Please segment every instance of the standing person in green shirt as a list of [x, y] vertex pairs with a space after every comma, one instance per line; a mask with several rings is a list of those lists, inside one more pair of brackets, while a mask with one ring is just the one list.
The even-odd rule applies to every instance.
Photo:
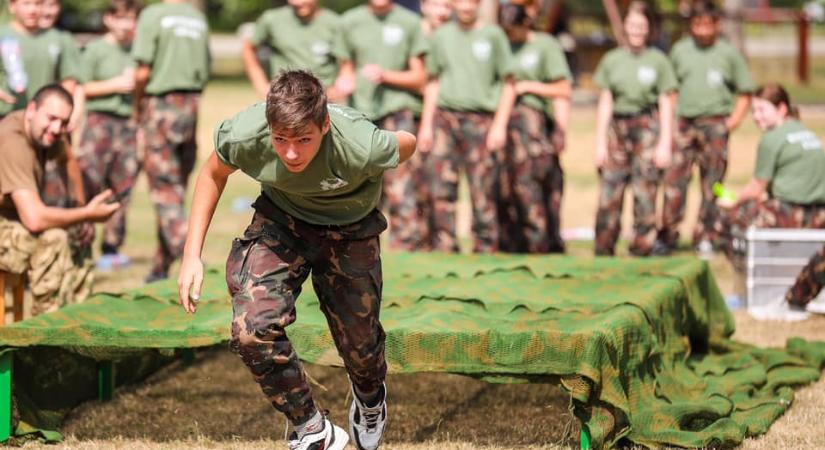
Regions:
[[[504, 155], [498, 211], [501, 228], [500, 245], [502, 251], [528, 253], [564, 252], [564, 243], [560, 235], [559, 218], [563, 181], [559, 156], [564, 146], [564, 135], [569, 119], [572, 77], [562, 49], [558, 42], [548, 34], [531, 30], [532, 19], [524, 5], [509, 3], [501, 6], [499, 21], [509, 39], [514, 58], [515, 89], [518, 96], [508, 126], [508, 140]], [[552, 117], [547, 114], [548, 107], [554, 108]]]
[[713, 250], [709, 234], [717, 214], [712, 185], [724, 181], [728, 158], [728, 135], [740, 125], [748, 110], [753, 84], [743, 55], [725, 40], [718, 37], [720, 12], [711, 0], [693, 1], [689, 24], [691, 36], [681, 40], [673, 46], [670, 56], [679, 83], [677, 113], [678, 119], [675, 142], [677, 147], [671, 164], [664, 176], [665, 196], [661, 225], [655, 251], [656, 254], [667, 254], [677, 246], [679, 235], [678, 229], [684, 217], [687, 194], [694, 164], [699, 166], [702, 199], [697, 222], [693, 232], [693, 244], [700, 254], [707, 255]]
[[[356, 72], [355, 90], [351, 100], [352, 107], [365, 114], [381, 129], [416, 133], [416, 118], [421, 112], [420, 92], [426, 84], [427, 76], [424, 62], [427, 46], [420, 25], [420, 18], [405, 8], [394, 4], [392, 0], [370, 0], [367, 4], [351, 9], [342, 16], [342, 40], [346, 55], [346, 63], [353, 65]], [[385, 173], [382, 209], [389, 214], [391, 236], [388, 242], [391, 248], [410, 251], [425, 249], [421, 236], [414, 175], [420, 166], [420, 160], [416, 158], [397, 170]]]
[[[42, 36], [48, 43], [50, 55], [59, 55], [58, 58], [64, 59], [71, 68], [66, 70], [76, 77], [80, 75], [80, 50], [72, 34], [56, 27], [62, 8], [61, 0], [44, 0], [38, 24], [43, 32]], [[62, 83], [73, 95], [75, 106], [70, 124], [70, 130], [76, 130], [85, 111], [85, 93], [80, 86], [78, 78], [69, 78]], [[58, 74], [52, 82], [65, 80]]]
[[498, 173], [501, 160], [499, 153], [506, 141], [507, 125], [514, 101], [515, 91], [511, 68], [511, 54], [506, 35], [498, 26], [482, 23], [478, 18], [479, 0], [455, 0], [453, 4], [457, 19], [438, 28], [430, 39], [430, 51], [427, 56], [427, 69], [431, 77], [425, 89], [423, 113], [419, 133], [419, 150], [430, 153], [425, 163], [432, 201], [432, 247], [437, 251], [458, 252], [455, 221], [460, 171], [465, 171], [468, 177], [473, 214], [474, 252], [496, 252], [499, 245], [499, 231], [496, 207]]
[[738, 195], [734, 204], [719, 203], [722, 210], [710, 231], [714, 244], [723, 250], [734, 263], [733, 237], [744, 233], [749, 226], [760, 228], [825, 228], [825, 149], [820, 138], [799, 121], [788, 94], [783, 87], [774, 82], [756, 89], [753, 97], [752, 114], [757, 126], [765, 132], [759, 143], [754, 177]]
[[594, 80], [601, 88], [597, 116], [595, 163], [600, 175], [600, 192], [595, 229], [595, 255], [614, 255], [616, 242], [621, 231], [621, 216], [626, 186], [631, 183], [634, 197], [634, 211], [633, 235], [629, 248], [631, 254], [638, 256], [649, 255], [656, 237], [656, 196], [661, 170], [669, 166], [671, 154], [673, 110], [671, 96], [676, 88], [676, 82], [670, 62], [662, 52], [648, 44], [653, 18], [651, 7], [645, 2], [633, 1], [623, 21], [628, 46], [612, 49], [601, 60], [596, 70]]
[[145, 8], [139, 17], [131, 55], [137, 63], [133, 101], [133, 116], [140, 125], [145, 141], [144, 169], [149, 181], [150, 195], [158, 216], [158, 230], [159, 246], [147, 282], [167, 278], [171, 264], [182, 255], [187, 223], [184, 209], [185, 193], [189, 176], [194, 167], [197, 155], [196, 131], [200, 95], [209, 77], [210, 61], [208, 42], [209, 31], [205, 15], [185, 0], [165, 0]]
[[[268, 10], [256, 22], [254, 35], [251, 40], [245, 40], [242, 55], [246, 72], [257, 93], [262, 97], [266, 97], [270, 79], [267, 72], [274, 76], [283, 70], [303, 69], [313, 72], [324, 84], [327, 89], [327, 95], [333, 102], [344, 103], [354, 88], [351, 70], [340, 66], [340, 61], [346, 57], [340, 44], [341, 28], [340, 17], [333, 11], [320, 7], [317, 0], [288, 0], [288, 5]], [[260, 46], [268, 46], [271, 52], [268, 72], [262, 67], [256, 52]]]
[[226, 279], [233, 303], [231, 348], [237, 351], [274, 407], [288, 418], [295, 429], [288, 441], [289, 450], [341, 450], [347, 443], [347, 434], [328, 420], [315, 406], [307, 379], [297, 355], [288, 338], [286, 328], [296, 320], [295, 303], [309, 275], [350, 380], [354, 396], [349, 415], [350, 435], [359, 450], [378, 449], [387, 419], [384, 347], [385, 334], [379, 319], [382, 283], [379, 236], [388, 222], [377, 209], [384, 172], [408, 160], [415, 151], [416, 138], [408, 132], [381, 130], [357, 110], [328, 103], [322, 83], [307, 71], [284, 71], [272, 82], [266, 103], [259, 103], [222, 122], [215, 131], [215, 148], [198, 177], [193, 200], [190, 225], [178, 282], [180, 301], [187, 312], [195, 313], [203, 278], [202, 248], [207, 230], [230, 174], [239, 169], [261, 183], [262, 193], [254, 205], [256, 212], [243, 237], [234, 241], [227, 260]]
[[103, 22], [108, 32], [104, 36], [88, 44], [83, 53], [81, 79], [88, 101], [86, 122], [76, 157], [81, 170], [86, 194], [92, 196], [107, 189], [111, 190], [122, 206], [105, 224], [102, 243], [102, 254], [97, 263], [97, 269], [105, 271], [129, 266], [129, 258], [119, 252], [126, 235], [126, 216], [131, 192], [141, 168], [137, 153], [137, 124], [132, 121], [132, 93], [134, 89], [134, 62], [130, 54], [139, 8], [137, 0], [111, 0], [103, 16]]

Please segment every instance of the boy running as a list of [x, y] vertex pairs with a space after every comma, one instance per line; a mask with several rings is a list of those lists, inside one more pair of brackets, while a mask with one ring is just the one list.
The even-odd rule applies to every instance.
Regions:
[[296, 320], [295, 302], [310, 274], [335, 343], [351, 380], [354, 398], [350, 411], [350, 434], [359, 449], [378, 449], [387, 416], [385, 379], [384, 332], [379, 320], [382, 283], [379, 236], [388, 224], [378, 209], [384, 171], [410, 159], [415, 150], [415, 137], [406, 131], [381, 131], [360, 112], [329, 103], [320, 80], [304, 70], [284, 72], [270, 86], [266, 103], [259, 103], [221, 123], [215, 131], [215, 149], [202, 170], [195, 188], [190, 223], [178, 285], [181, 304], [189, 314], [196, 311], [204, 270], [200, 257], [206, 232], [229, 175], [239, 169], [261, 183], [263, 192], [254, 205], [256, 212], [243, 237], [234, 241], [227, 263], [226, 277], [234, 312], [231, 347], [236, 350], [276, 409], [286, 415], [295, 428], [288, 442], [291, 450], [343, 449], [348, 439], [345, 433], [322, 415], [315, 406], [304, 371], [284, 329]]

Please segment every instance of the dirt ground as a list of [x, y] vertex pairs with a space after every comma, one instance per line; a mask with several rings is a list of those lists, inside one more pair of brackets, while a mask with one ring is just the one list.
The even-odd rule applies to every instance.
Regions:
[[[66, 442], [48, 449], [214, 449], [283, 448], [284, 420], [274, 413], [237, 357], [222, 347], [199, 352], [196, 364], [186, 367], [176, 363], [158, 372], [140, 385], [119, 388], [113, 401], [105, 404], [91, 401], [74, 410], [64, 426]], [[385, 448], [396, 450], [481, 450], [578, 448], [579, 425], [568, 410], [569, 397], [552, 385], [495, 385], [452, 374], [393, 375], [389, 377], [391, 418]], [[563, 227], [589, 229], [593, 225], [598, 187], [592, 160], [595, 110], [591, 107], [576, 107], [564, 159], [567, 179], [563, 210]], [[748, 440], [742, 448], [752, 449], [798, 448], [813, 449], [825, 447], [825, 430], [820, 423], [825, 414], [825, 381], [821, 381], [798, 391], [794, 406], [761, 438]], [[118, 290], [140, 287], [154, 250], [154, 214], [147, 196], [145, 178], [140, 180], [129, 219], [130, 230], [125, 252], [133, 256], [135, 264], [126, 271], [99, 277], [98, 290]], [[222, 265], [232, 237], [241, 233], [250, 215], [243, 205], [255, 196], [258, 188], [240, 175], [232, 176], [205, 247], [204, 258], [208, 265]], [[256, 100], [246, 84], [213, 83], [205, 95], [200, 123], [201, 162], [211, 150], [211, 130], [219, 120]], [[736, 312], [738, 339], [756, 344], [781, 346], [790, 335], [825, 340], [825, 318], [816, 318], [797, 325], [757, 323], [741, 312]], [[348, 406], [345, 374], [339, 369], [313, 366], [309, 368], [320, 407], [329, 409], [334, 420], [345, 425]], [[749, 120], [732, 139], [728, 183], [734, 190], [748, 182], [759, 134]], [[733, 293], [734, 279], [723, 258], [717, 258], [710, 263], [724, 293]], [[825, 132], [825, 111], [803, 109], [803, 118], [821, 137]], [[571, 255], [590, 255], [592, 248], [590, 242], [572, 244]], [[688, 209], [688, 217], [696, 216], [698, 187], [693, 184]], [[624, 223], [629, 226], [631, 202], [628, 197]], [[468, 228], [465, 203], [462, 227], [465, 235]], [[689, 235], [692, 219], [685, 224], [683, 235]], [[27, 448], [47, 447], [32, 443]]]

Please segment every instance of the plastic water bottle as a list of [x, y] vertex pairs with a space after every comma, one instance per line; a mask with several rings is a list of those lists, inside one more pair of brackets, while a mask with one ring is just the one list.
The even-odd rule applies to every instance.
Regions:
[[4, 37], [0, 42], [0, 55], [2, 55], [2, 62], [7, 74], [7, 82], [10, 89], [14, 92], [20, 94], [26, 91], [28, 80], [26, 74], [19, 42], [15, 37]]

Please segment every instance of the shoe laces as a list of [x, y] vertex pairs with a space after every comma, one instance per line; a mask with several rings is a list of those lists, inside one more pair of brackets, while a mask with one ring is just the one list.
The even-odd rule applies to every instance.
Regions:
[[363, 407], [360, 412], [364, 422], [368, 429], [374, 429], [377, 425], [383, 410], [383, 403], [379, 403], [379, 405], [371, 408], [367, 407]]

